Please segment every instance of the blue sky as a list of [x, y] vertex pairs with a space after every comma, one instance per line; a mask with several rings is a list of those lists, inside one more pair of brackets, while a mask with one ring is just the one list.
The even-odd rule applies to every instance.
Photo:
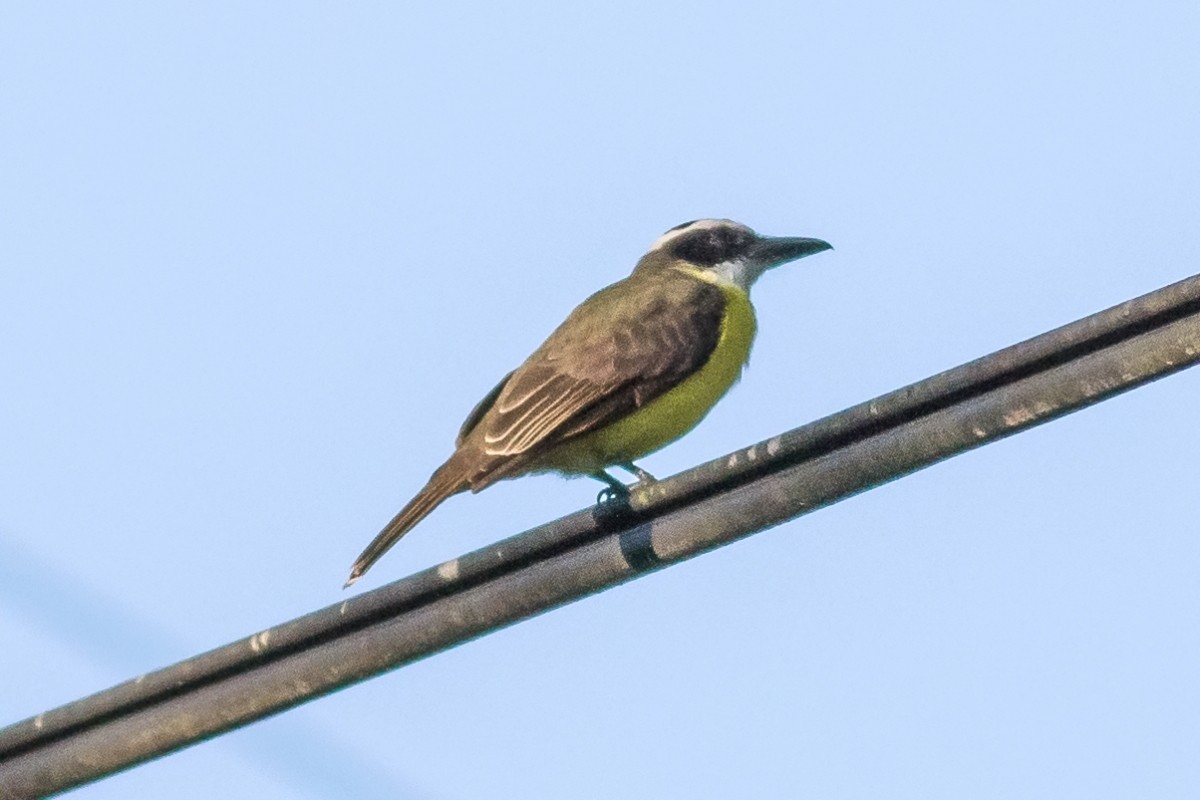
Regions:
[[[17, 720], [337, 600], [351, 559], [448, 453], [462, 416], [587, 294], [621, 277], [661, 231], [693, 217], [730, 216], [768, 234], [820, 236], [838, 249], [769, 274], [755, 287], [761, 334], [745, 379], [696, 432], [643, 464], [667, 475], [1197, 272], [1200, 174], [1200, 7], [1193, 3], [620, 3], [587, 9], [566, 4], [115, 4], [6, 3], [0, 11], [0, 376], [0, 723]], [[1200, 790], [1200, 654], [1195, 400], [1200, 372], [1186, 372], [1063, 420], [968, 454], [751, 539], [82, 790], [78, 798], [561, 797], [1195, 797]], [[360, 582], [371, 588], [592, 502], [595, 484], [539, 476], [447, 502]]]

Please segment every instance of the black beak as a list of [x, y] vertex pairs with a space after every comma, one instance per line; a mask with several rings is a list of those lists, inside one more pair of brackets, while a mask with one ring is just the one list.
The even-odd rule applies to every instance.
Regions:
[[831, 244], [820, 239], [799, 237], [762, 237], [751, 251], [751, 259], [765, 268], [770, 268], [833, 248]]

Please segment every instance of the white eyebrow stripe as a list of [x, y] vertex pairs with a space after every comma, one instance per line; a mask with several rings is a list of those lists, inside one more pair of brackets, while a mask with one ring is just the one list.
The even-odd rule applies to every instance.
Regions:
[[658, 238], [651, 246], [648, 250], [653, 251], [661, 248], [669, 242], [681, 235], [695, 230], [718, 227], [729, 224], [729, 220], [713, 219], [701, 219], [693, 222], [684, 227], [675, 229], [668, 231]]

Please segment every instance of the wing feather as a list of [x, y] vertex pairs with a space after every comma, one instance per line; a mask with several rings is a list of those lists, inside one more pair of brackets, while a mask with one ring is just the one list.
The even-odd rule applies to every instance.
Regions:
[[472, 481], [487, 482], [490, 473], [509, 473], [517, 466], [558, 443], [616, 421], [674, 387], [705, 364], [718, 343], [725, 300], [721, 289], [678, 270], [664, 270], [651, 275], [637, 273], [585, 300], [522, 366], [513, 372], [473, 411], [461, 433], [461, 444], [475, 443], [487, 457]]

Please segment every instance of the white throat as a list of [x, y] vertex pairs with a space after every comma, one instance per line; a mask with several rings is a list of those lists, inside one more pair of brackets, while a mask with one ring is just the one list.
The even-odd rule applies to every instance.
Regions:
[[751, 286], [761, 275], [765, 270], [764, 266], [753, 264], [748, 258], [738, 258], [716, 264], [707, 271], [723, 282], [736, 286], [748, 293]]

